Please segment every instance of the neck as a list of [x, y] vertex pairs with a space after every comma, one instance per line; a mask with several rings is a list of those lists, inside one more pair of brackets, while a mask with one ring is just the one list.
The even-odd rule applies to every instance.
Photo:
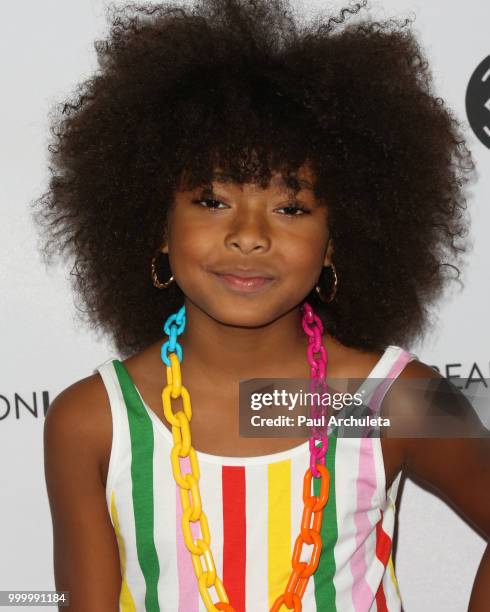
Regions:
[[[186, 329], [179, 339], [184, 354], [183, 369], [202, 380], [207, 380], [215, 384], [235, 383], [240, 380], [252, 378], [295, 377], [309, 378], [309, 366], [307, 360], [308, 337], [302, 327], [302, 313], [299, 306], [278, 319], [264, 326], [253, 328], [231, 326], [220, 323], [186, 300]], [[335, 342], [328, 335], [324, 335], [324, 344], [328, 352]]]

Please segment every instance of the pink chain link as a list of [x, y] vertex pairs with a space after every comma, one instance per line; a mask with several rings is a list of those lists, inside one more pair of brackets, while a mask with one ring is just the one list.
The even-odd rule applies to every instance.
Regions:
[[[322, 343], [323, 325], [322, 321], [314, 312], [311, 306], [306, 301], [302, 308], [303, 312], [302, 325], [303, 329], [308, 336], [309, 345], [307, 351], [307, 356], [310, 367], [310, 391], [314, 393], [317, 392], [321, 394], [327, 391], [328, 387], [326, 383], [326, 368], [328, 360], [328, 355]], [[314, 477], [320, 477], [320, 473], [316, 467], [317, 463], [325, 466], [325, 457], [328, 447], [328, 439], [327, 412], [324, 405], [317, 406], [314, 400], [311, 412], [312, 418], [318, 418], [323, 417], [325, 420], [325, 427], [319, 429], [316, 425], [312, 428], [313, 432], [309, 440], [310, 460], [310, 468]], [[319, 359], [314, 357], [314, 353], [320, 353]], [[317, 446], [316, 441], [321, 442], [321, 446]]]

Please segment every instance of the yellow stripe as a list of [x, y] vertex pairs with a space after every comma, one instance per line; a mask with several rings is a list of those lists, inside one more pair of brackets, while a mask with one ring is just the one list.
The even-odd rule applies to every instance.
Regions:
[[[401, 596], [396, 576], [391, 552], [390, 551], [390, 556], [388, 562], [388, 566], [390, 573], [391, 578], [393, 583], [395, 586], [398, 597], [401, 601]], [[389, 506], [393, 513], [395, 513], [395, 506], [391, 500], [390, 498]]]
[[269, 609], [277, 598], [283, 593], [291, 572], [291, 556], [292, 552], [291, 541], [291, 459], [269, 464], [268, 469], [268, 587]]
[[398, 584], [395, 573], [391, 553], [388, 561], [388, 565], [392, 581], [394, 583], [399, 599], [401, 599], [401, 595], [400, 593]]
[[111, 515], [119, 549], [120, 564], [122, 577], [122, 581], [119, 601], [121, 612], [136, 612], [136, 607], [130, 590], [126, 581], [126, 553], [124, 540], [120, 532], [118, 515], [115, 500], [115, 492], [112, 490], [111, 501]]

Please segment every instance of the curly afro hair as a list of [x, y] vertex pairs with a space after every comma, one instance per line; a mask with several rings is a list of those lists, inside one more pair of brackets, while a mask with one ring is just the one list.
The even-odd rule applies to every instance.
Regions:
[[[217, 165], [240, 183], [253, 180], [266, 187], [273, 171], [294, 182], [294, 174], [307, 159], [312, 162], [316, 175], [315, 195], [326, 200], [340, 290], [332, 303], [321, 302], [313, 289], [308, 298], [331, 334], [346, 346], [378, 351], [389, 344], [407, 346], [428, 329], [430, 307], [451, 279], [460, 277], [459, 260], [468, 249], [465, 186], [474, 165], [458, 122], [441, 98], [435, 96], [427, 60], [410, 28], [411, 21], [359, 19], [367, 1], [343, 9], [339, 14], [319, 16], [307, 23], [283, 0], [200, 0], [193, 6], [148, 3], [109, 8], [110, 33], [95, 44], [100, 68], [77, 88], [68, 101], [56, 106], [51, 116], [50, 179], [48, 190], [34, 204], [34, 216], [43, 231], [42, 251], [48, 263], [54, 254], [71, 256], [74, 287], [84, 306], [82, 317], [95, 327], [111, 334], [118, 350], [125, 356], [163, 338], [162, 323], [183, 304], [184, 294], [174, 282], [166, 292], [156, 289], [150, 280], [150, 262], [161, 245], [169, 207], [179, 186], [189, 188], [208, 183]], [[169, 278], [168, 257], [159, 262], [159, 279]], [[332, 279], [321, 277], [326, 294]]]

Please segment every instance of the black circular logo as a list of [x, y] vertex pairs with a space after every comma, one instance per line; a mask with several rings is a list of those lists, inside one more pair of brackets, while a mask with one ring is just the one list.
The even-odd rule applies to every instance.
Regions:
[[465, 103], [467, 116], [471, 127], [476, 135], [483, 145], [490, 149], [490, 54], [479, 64], [473, 73], [469, 81], [466, 93]]

